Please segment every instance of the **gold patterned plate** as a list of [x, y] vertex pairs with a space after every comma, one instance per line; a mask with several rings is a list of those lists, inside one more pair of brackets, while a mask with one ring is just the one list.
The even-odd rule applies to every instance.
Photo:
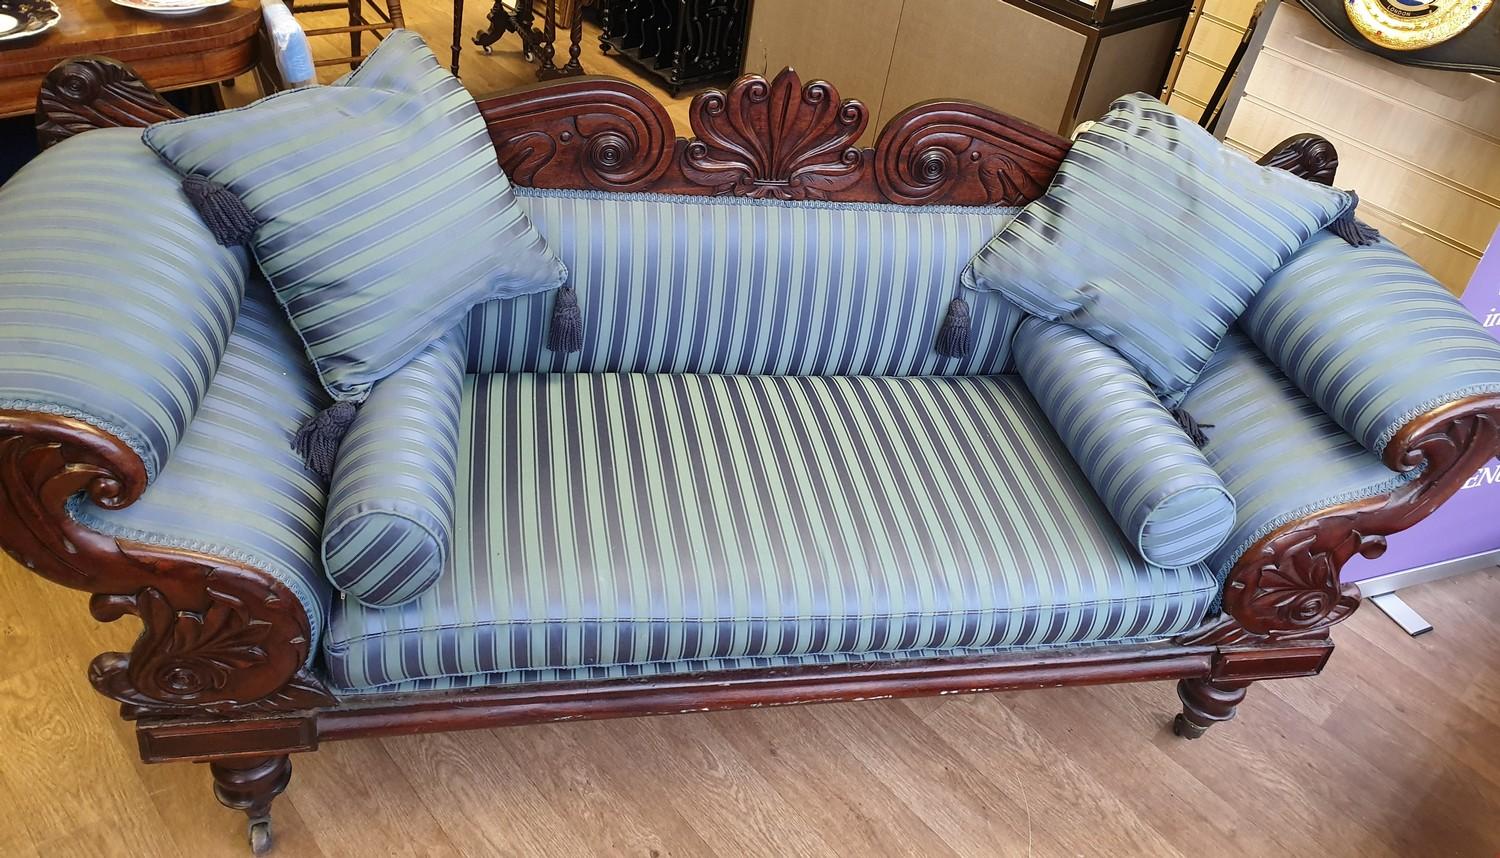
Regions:
[[46, 31], [56, 26], [62, 16], [58, 6], [51, 0], [0, 0], [0, 42], [28, 38]]
[[1345, 0], [1344, 8], [1352, 25], [1369, 41], [1384, 48], [1403, 51], [1423, 49], [1442, 43], [1464, 32], [1488, 12], [1494, 0]]

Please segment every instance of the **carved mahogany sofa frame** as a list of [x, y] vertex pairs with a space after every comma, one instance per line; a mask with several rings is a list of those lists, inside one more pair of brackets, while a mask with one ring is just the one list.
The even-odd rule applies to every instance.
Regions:
[[[316, 643], [298, 599], [277, 580], [226, 559], [103, 536], [76, 523], [65, 506], [79, 492], [111, 510], [140, 499], [147, 482], [143, 461], [120, 440], [77, 419], [37, 413], [0, 412], [0, 542], [19, 563], [54, 582], [92, 594], [91, 611], [101, 622], [136, 615], [144, 629], [129, 653], [101, 653], [87, 669], [94, 688], [121, 703], [123, 717], [134, 721], [143, 760], [208, 762], [220, 802], [248, 813], [256, 851], [269, 846], [269, 807], [291, 778], [290, 756], [336, 740], [535, 723], [803, 703], [1174, 679], [1184, 708], [1174, 721], [1177, 734], [1196, 739], [1212, 724], [1232, 718], [1249, 685], [1260, 680], [1317, 675], [1334, 649], [1328, 631], [1360, 604], [1358, 587], [1340, 582], [1340, 569], [1355, 553], [1374, 558], [1385, 549], [1385, 537], [1421, 521], [1500, 450], [1500, 395], [1483, 395], [1452, 402], [1411, 421], [1386, 448], [1383, 461], [1396, 472], [1422, 468], [1420, 476], [1388, 494], [1323, 509], [1274, 530], [1238, 560], [1224, 585], [1222, 616], [1168, 642], [847, 665], [823, 665], [362, 697], [335, 696], [305, 666]], [[789, 70], [772, 82], [748, 75], [726, 92], [704, 91], [691, 104], [693, 139], [676, 138], [665, 109], [639, 86], [612, 79], [578, 78], [533, 86], [480, 101], [501, 165], [516, 183], [540, 187], [925, 204], [1020, 205], [1042, 194], [1070, 142], [973, 103], [941, 100], [917, 105], [889, 122], [871, 149], [852, 145], [867, 125], [867, 109], [820, 82], [804, 88]], [[142, 126], [177, 113], [123, 67], [98, 58], [60, 65], [48, 78], [39, 103], [39, 133], [45, 146], [98, 126]], [[1324, 183], [1332, 183], [1338, 157], [1327, 140], [1306, 134], [1283, 142], [1262, 161]], [[760, 146], [747, 148], [722, 129], [747, 122]], [[771, 100], [770, 111], [746, 108]]]

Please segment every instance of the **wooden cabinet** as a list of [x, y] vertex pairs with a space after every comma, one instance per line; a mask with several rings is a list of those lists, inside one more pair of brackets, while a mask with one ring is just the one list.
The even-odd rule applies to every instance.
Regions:
[[821, 77], [838, 83], [841, 94], [867, 102], [874, 118], [866, 143], [885, 121], [913, 103], [938, 96], [976, 100], [1051, 130], [1067, 133], [1081, 120], [1099, 115], [1113, 98], [1132, 91], [1159, 92], [1189, 7], [1189, 0], [1146, 0], [1095, 6], [1074, 0], [858, 0], [757, 0], [751, 18], [744, 70], [769, 74], [789, 64], [808, 79]]
[[642, 71], [661, 80], [674, 97], [684, 85], [703, 80], [732, 77], [740, 72], [750, 0], [600, 0], [601, 48], [605, 53], [614, 52], [636, 62]]

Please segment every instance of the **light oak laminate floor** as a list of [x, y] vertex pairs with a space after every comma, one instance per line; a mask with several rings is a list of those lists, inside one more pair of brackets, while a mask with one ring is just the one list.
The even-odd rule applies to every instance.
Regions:
[[[1171, 735], [1167, 722], [1178, 706], [1170, 683], [848, 704], [593, 722], [330, 744], [295, 760], [292, 784], [274, 810], [279, 856], [783, 856], [792, 855], [1281, 856], [1493, 856], [1500, 852], [1500, 622], [1500, 571], [1490, 571], [1409, 590], [1409, 602], [1438, 626], [1434, 633], [1412, 640], [1369, 605], [1336, 631], [1338, 650], [1322, 677], [1255, 685], [1236, 719], [1190, 744]], [[84, 666], [98, 651], [128, 647], [131, 620], [104, 627], [88, 619], [85, 596], [56, 587], [3, 560], [0, 577], [0, 856], [128, 855], [197, 858], [245, 855], [242, 815], [218, 807], [203, 766], [138, 763], [130, 730], [85, 682]]]

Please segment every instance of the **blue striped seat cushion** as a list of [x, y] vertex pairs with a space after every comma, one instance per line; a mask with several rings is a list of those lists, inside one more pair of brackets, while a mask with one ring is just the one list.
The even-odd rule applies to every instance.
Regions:
[[1463, 396], [1500, 391], [1500, 344], [1478, 324], [1471, 313], [1407, 255], [1386, 241], [1355, 248], [1326, 232], [1311, 242], [1270, 280], [1248, 309], [1240, 326], [1295, 382], [1351, 435], [1380, 455], [1393, 436], [1413, 418]]
[[57, 413], [80, 419], [116, 436], [139, 455], [151, 479], [163, 469], [203, 399], [225, 349], [245, 287], [248, 266], [242, 250], [219, 247], [179, 190], [179, 177], [142, 144], [137, 129], [105, 129], [74, 137], [38, 156], [0, 189], [0, 408]]
[[1172, 568], [1202, 562], [1224, 543], [1236, 521], [1235, 502], [1217, 473], [1131, 365], [1115, 351], [1068, 325], [1032, 318], [1023, 323], [1016, 337], [1017, 370], [1120, 527], [1133, 541], [1147, 562]]
[[296, 427], [323, 404], [324, 397], [285, 319], [265, 284], [255, 279], [249, 285], [223, 360], [202, 404], [166, 467], [136, 503], [119, 511], [104, 510], [80, 498], [73, 507], [75, 518], [97, 531], [154, 545], [181, 547], [241, 562], [274, 576], [297, 595], [309, 617], [315, 641], [326, 620], [330, 591], [317, 558], [326, 494], [318, 478], [307, 470], [285, 440]]
[[335, 588], [367, 604], [386, 607], [410, 600], [432, 585], [449, 563], [454, 526], [454, 499], [458, 462], [458, 433], [463, 380], [463, 329], [452, 330], [401, 369], [376, 384], [341, 444], [329, 491], [329, 501], [322, 543], [325, 569]]
[[242, 200], [260, 223], [251, 242], [255, 257], [287, 311], [327, 392], [339, 401], [363, 401], [373, 383], [396, 370], [457, 324], [480, 302], [557, 287], [566, 274], [528, 221], [498, 165], [486, 126], [470, 94], [438, 62], [416, 33], [397, 29], [337, 85], [277, 93], [247, 107], [156, 124], [142, 138], [179, 171], [223, 184]]
[[1205, 565], [1170, 570], [1145, 564], [1123, 536], [1017, 377], [900, 378], [599, 374], [492, 374], [467, 377], [460, 433], [459, 521], [452, 568], [425, 594], [397, 608], [374, 608], [341, 599], [324, 643], [327, 666], [335, 684], [350, 689], [455, 675], [633, 665], [689, 660], [1050, 646], [1163, 637], [1198, 625], [1216, 593]]
[[1203, 451], [1238, 502], [1238, 519], [1231, 536], [1209, 561], [1222, 581], [1237, 559], [1258, 540], [1288, 522], [1343, 502], [1387, 493], [1416, 475], [1391, 472], [1379, 459], [1345, 431], [1290, 380], [1255, 345], [1236, 330], [1228, 335], [1184, 404], [1198, 418], [1215, 426]]
[[1164, 400], [1177, 405], [1202, 370], [1222, 338], [1267, 279], [1311, 237], [1353, 207], [1354, 195], [1302, 180], [1282, 170], [1257, 165], [1146, 94], [1137, 94], [1118, 99], [1105, 116], [1077, 137], [1045, 195], [1032, 203], [976, 256], [964, 275], [965, 284], [977, 290], [998, 291], [1031, 314], [1077, 327], [1126, 356]]
[[584, 317], [582, 352], [558, 354], [544, 348], [553, 296], [540, 294], [484, 304], [470, 317], [469, 372], [659, 372], [778, 375], [952, 375], [1006, 372], [1011, 338], [1021, 315], [998, 295], [974, 303], [975, 350], [963, 360], [945, 359], [933, 350], [934, 336], [966, 262], [1017, 210], [1000, 208], [842, 204], [523, 189], [515, 190], [535, 226], [567, 268]]

